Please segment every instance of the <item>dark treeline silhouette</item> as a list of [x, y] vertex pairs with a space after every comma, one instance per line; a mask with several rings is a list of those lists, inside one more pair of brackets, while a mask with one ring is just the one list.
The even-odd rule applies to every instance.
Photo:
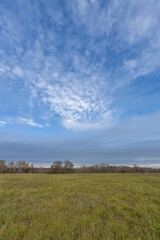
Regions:
[[74, 168], [74, 164], [71, 161], [67, 160], [65, 162], [59, 161], [55, 161], [51, 166], [47, 168], [41, 167], [36, 167], [35, 168], [33, 164], [30, 164], [23, 160], [19, 161], [15, 163], [12, 160], [10, 163], [6, 164], [5, 160], [0, 160], [0, 173], [46, 173], [50, 174], [69, 173], [160, 173], [160, 168], [156, 169], [157, 168], [151, 168], [141, 167], [134, 165], [133, 167], [125, 166], [111, 166], [107, 164], [101, 163], [103, 164], [98, 164], [90, 166], [83, 165], [79, 167]]
[[30, 164], [23, 160], [19, 161], [15, 163], [12, 160], [10, 163], [6, 164], [5, 160], [0, 160], [0, 173], [51, 173], [57, 174], [55, 173], [74, 173], [74, 166], [72, 162], [68, 160], [64, 161], [66, 162], [59, 161], [55, 161], [51, 166], [47, 168], [41, 167], [34, 167], [34, 165], [32, 164]]
[[104, 164], [98, 164], [90, 166], [85, 166], [85, 165], [80, 167], [76, 169], [75, 168], [75, 172], [80, 173], [160, 173], [160, 167], [159, 169], [153, 168], [140, 167], [136, 165], [132, 166], [134, 167], [124, 166], [113, 166], [106, 164], [102, 163]]

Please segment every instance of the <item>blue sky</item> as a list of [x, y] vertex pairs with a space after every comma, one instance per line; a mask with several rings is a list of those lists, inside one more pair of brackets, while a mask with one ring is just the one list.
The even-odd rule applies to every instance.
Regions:
[[91, 164], [104, 162], [111, 164], [142, 165], [160, 167], [160, 60], [160, 2], [156, 0], [143, 1], [113, 0], [108, 1], [92, 0], [68, 0], [64, 1], [48, 0], [16, 1], [0, 0], [0, 136], [0, 158], [15, 161], [23, 159], [36, 164], [48, 164], [58, 159], [62, 160], [69, 159], [76, 164]]

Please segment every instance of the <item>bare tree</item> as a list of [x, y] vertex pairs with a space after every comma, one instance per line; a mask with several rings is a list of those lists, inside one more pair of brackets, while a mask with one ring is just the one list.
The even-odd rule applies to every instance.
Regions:
[[19, 161], [18, 161], [15, 166], [17, 167], [15, 168], [17, 168], [19, 173], [24, 172], [28, 172], [28, 170], [29, 164], [27, 163], [23, 160]]
[[15, 165], [13, 161], [9, 162], [11, 163], [8, 163], [9, 172], [11, 172], [9, 173], [13, 172], [14, 168]]

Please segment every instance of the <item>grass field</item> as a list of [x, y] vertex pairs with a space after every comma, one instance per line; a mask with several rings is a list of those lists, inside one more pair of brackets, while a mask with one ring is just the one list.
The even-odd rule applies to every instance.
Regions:
[[69, 175], [21, 174], [9, 175], [8, 173], [0, 176], [0, 240], [18, 240], [22, 239], [33, 240], [53, 240], [74, 240], [78, 239], [83, 240], [93, 239], [102, 240], [121, 240], [125, 239], [140, 240], [140, 239], [149, 240], [160, 239], [160, 174], [75, 174]]

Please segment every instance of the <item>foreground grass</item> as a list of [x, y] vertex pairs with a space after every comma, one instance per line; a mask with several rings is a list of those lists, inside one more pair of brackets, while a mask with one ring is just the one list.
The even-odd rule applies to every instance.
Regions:
[[1, 174], [0, 177], [0, 240], [18, 240], [22, 239], [29, 240], [78, 240], [91, 240], [95, 239], [100, 240], [121, 240], [125, 239], [130, 240], [139, 240], [143, 239], [148, 240], [160, 239], [160, 174], [83, 174], [61, 175], [42, 175], [17, 174], [13, 175]]

